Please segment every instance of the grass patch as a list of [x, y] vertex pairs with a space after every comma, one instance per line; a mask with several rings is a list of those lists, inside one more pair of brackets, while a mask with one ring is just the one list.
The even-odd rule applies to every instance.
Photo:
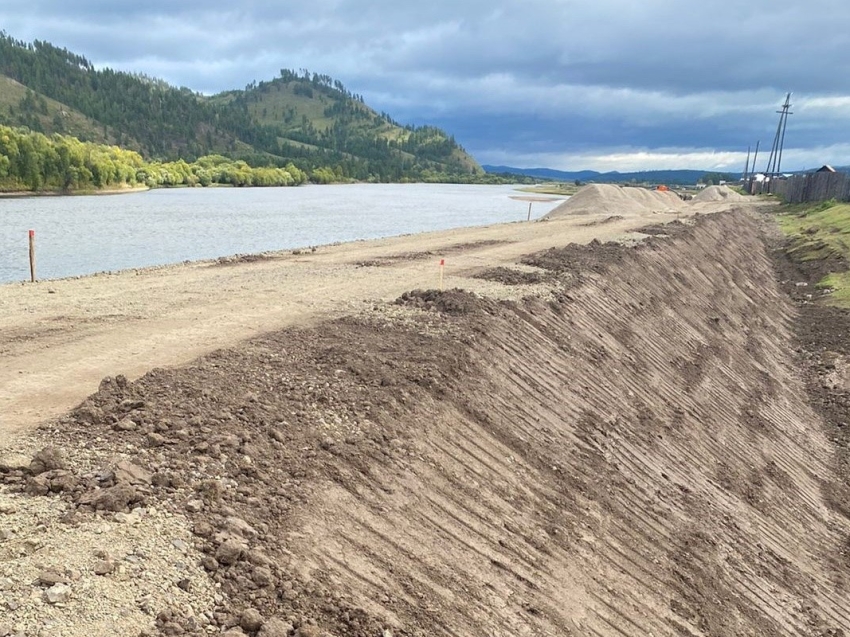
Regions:
[[850, 204], [827, 201], [815, 207], [784, 211], [779, 217], [779, 223], [784, 233], [792, 239], [792, 246], [789, 252], [798, 260], [802, 261], [832, 259], [850, 259]]
[[817, 284], [817, 288], [828, 293], [828, 304], [850, 309], [850, 272], [845, 271], [830, 274], [825, 277]]
[[831, 200], [812, 207], [810, 204], [783, 207], [783, 211], [778, 217], [779, 225], [783, 232], [790, 240], [788, 251], [789, 256], [796, 261], [804, 263], [820, 262], [831, 271], [817, 283], [817, 288], [832, 291], [826, 298], [829, 304], [850, 308], [850, 273], [847, 268], [850, 263], [850, 203], [841, 203]]

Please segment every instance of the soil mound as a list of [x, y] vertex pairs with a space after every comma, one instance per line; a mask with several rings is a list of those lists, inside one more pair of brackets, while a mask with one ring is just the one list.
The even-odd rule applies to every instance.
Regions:
[[746, 197], [736, 192], [725, 186], [709, 186], [704, 189], [692, 199], [696, 202], [711, 202], [734, 201], [745, 201]]
[[476, 275], [475, 278], [499, 282], [505, 285], [527, 285], [542, 283], [546, 278], [540, 271], [527, 271], [514, 268], [498, 267], [494, 267], [486, 270]]
[[451, 314], [471, 314], [480, 311], [491, 303], [473, 294], [460, 289], [447, 290], [449, 291], [425, 290], [415, 290], [403, 293], [401, 297], [396, 300], [396, 304], [426, 310], [431, 310]]
[[635, 187], [627, 187], [605, 184], [591, 184], [582, 188], [568, 200], [551, 211], [543, 218], [554, 219], [570, 215], [597, 214], [607, 214], [613, 216], [629, 216], [649, 214], [656, 212], [668, 212], [681, 210], [683, 203], [678, 196], [668, 191], [658, 191]]
[[[834, 507], [847, 499], [823, 425], [806, 400], [788, 330], [795, 309], [780, 292], [754, 220], [744, 214], [711, 215], [641, 249], [605, 244], [555, 250], [528, 258], [553, 276], [582, 281], [555, 300], [532, 298], [519, 303], [497, 303], [456, 290], [414, 292], [366, 314], [267, 335], [174, 370], [154, 370], [135, 383], [113, 378], [49, 434], [70, 454], [81, 447], [106, 459], [120, 453], [145, 480], [143, 488], [118, 481], [119, 471], [47, 470], [45, 461], [0, 472], [8, 490], [61, 499], [85, 519], [100, 514], [106, 494], [115, 516], [143, 505], [191, 519], [195, 549], [219, 596], [203, 616], [176, 597], [172, 607], [151, 609], [150, 624], [170, 635], [224, 634], [259, 636], [586, 635], [621, 637], [704, 635], [843, 635], [850, 631], [849, 519]], [[54, 607], [53, 622], [79, 610], [73, 594], [66, 605]], [[24, 609], [29, 597], [10, 600]]]

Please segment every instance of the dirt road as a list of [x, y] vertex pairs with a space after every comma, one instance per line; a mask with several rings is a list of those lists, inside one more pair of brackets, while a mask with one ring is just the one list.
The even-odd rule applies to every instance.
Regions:
[[[64, 412], [96, 390], [101, 378], [122, 374], [132, 379], [155, 367], [179, 365], [205, 353], [260, 333], [348, 313], [374, 301], [392, 299], [409, 289], [438, 287], [438, 259], [446, 258], [445, 285], [479, 291], [495, 297], [517, 294], [517, 290], [469, 277], [481, 268], [513, 263], [520, 255], [571, 242], [618, 239], [649, 223], [669, 221], [673, 214], [608, 219], [606, 215], [584, 215], [538, 223], [519, 223], [448, 231], [323, 247], [312, 253], [278, 253], [255, 260], [205, 262], [65, 280], [0, 286], [0, 441]], [[691, 206], [682, 216], [725, 208], [725, 203]]]

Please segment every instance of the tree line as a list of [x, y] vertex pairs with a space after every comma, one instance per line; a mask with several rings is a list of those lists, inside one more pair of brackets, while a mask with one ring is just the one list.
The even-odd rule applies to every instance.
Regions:
[[193, 162], [177, 161], [147, 161], [137, 152], [117, 147], [81, 141], [73, 137], [57, 134], [49, 135], [0, 125], [0, 192], [28, 191], [35, 192], [45, 191], [68, 192], [145, 186], [149, 187], [230, 185], [235, 186], [291, 186], [303, 184], [308, 180], [308, 175], [292, 163], [284, 167], [268, 166], [253, 167], [243, 160], [232, 160], [220, 155], [203, 156]]

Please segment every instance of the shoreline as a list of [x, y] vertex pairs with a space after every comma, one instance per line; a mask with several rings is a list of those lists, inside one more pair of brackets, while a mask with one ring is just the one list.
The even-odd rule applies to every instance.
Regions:
[[152, 190], [147, 186], [137, 186], [129, 188], [117, 188], [94, 190], [70, 191], [22, 191], [0, 192], [0, 199], [15, 199], [28, 198], [51, 197], [103, 196], [138, 193]]
[[[26, 278], [7, 280], [0, 279], [0, 290], [9, 286], [22, 286], [38, 284], [49, 284], [57, 282], [130, 274], [137, 275], [152, 272], [186, 267], [221, 264], [225, 265], [242, 261], [253, 261], [280, 259], [292, 256], [306, 255], [317, 250], [326, 250], [333, 247], [361, 244], [367, 242], [389, 241], [418, 236], [440, 235], [438, 234], [530, 223], [526, 219], [518, 218], [516, 220], [459, 226], [418, 232], [404, 232], [375, 237], [367, 237], [356, 239], [331, 241], [326, 243], [285, 247], [253, 252], [239, 252], [146, 265], [130, 266], [112, 270], [106, 269], [54, 277], [40, 277], [34, 282], [30, 281], [27, 273]], [[120, 190], [110, 193], [100, 191], [96, 194], [126, 194], [144, 191], [141, 189]], [[33, 196], [62, 196], [47, 194], [21, 193], [20, 197]], [[329, 184], [334, 186], [365, 185], [361, 184]], [[301, 187], [323, 186], [318, 184], [305, 184]], [[509, 195], [512, 199], [523, 195], [517, 190], [518, 195]], [[531, 220], [533, 222], [542, 221], [542, 216]], [[144, 188], [144, 190], [159, 190], [163, 188]], [[480, 185], [487, 188], [502, 186]], [[216, 187], [232, 188], [232, 186], [209, 186]], [[6, 195], [0, 192], [0, 200]], [[183, 186], [176, 189], [187, 188]]]
[[[95, 190], [67, 191], [58, 190], [44, 191], [18, 191], [0, 192], [0, 199], [10, 199], [48, 197], [66, 197], [112, 195], [127, 194], [156, 190], [192, 189], [235, 188], [253, 189], [258, 188], [292, 188], [324, 186], [367, 185], [374, 183], [367, 181], [352, 181], [319, 184], [308, 182], [302, 184], [290, 186], [236, 186], [224, 183], [217, 183], [206, 186], [192, 186], [184, 185], [151, 187], [147, 186], [137, 186], [129, 188], [115, 188]], [[446, 185], [491, 186], [512, 186], [519, 192], [537, 192], [521, 187], [523, 184], [488, 184], [441, 182], [387, 182], [397, 185]], [[562, 196], [570, 196], [570, 193], [558, 193]], [[373, 185], [382, 185], [380, 182]]]
[[224, 266], [255, 262], [271, 261], [309, 256], [335, 248], [344, 249], [349, 246], [355, 246], [373, 243], [377, 246], [384, 242], [390, 243], [418, 237], [425, 239], [458, 232], [490, 229], [519, 224], [537, 223], [539, 221], [550, 221], [539, 218], [530, 222], [522, 220], [503, 222], [410, 233], [403, 233], [381, 237], [356, 239], [345, 241], [335, 241], [329, 243], [244, 253], [236, 253], [198, 259], [189, 259], [167, 263], [123, 268], [115, 270], [104, 270], [82, 274], [51, 278], [37, 278], [34, 282], [26, 279], [11, 281], [0, 281], [0, 292], [6, 286], [26, 286], [66, 282], [105, 277], [136, 276], [176, 269], [209, 266]]

